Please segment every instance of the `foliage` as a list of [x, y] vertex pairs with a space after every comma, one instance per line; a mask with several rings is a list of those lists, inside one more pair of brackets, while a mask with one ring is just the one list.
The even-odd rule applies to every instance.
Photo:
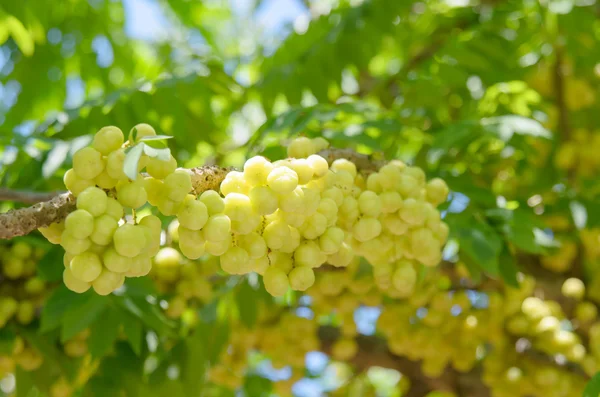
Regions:
[[[288, 393], [293, 383], [296, 395], [307, 395], [311, 384], [332, 395], [434, 395], [579, 396], [600, 365], [600, 325], [597, 321], [600, 250], [600, 198], [597, 114], [598, 68], [595, 53], [597, 7], [593, 2], [488, 0], [484, 1], [308, 1], [311, 19], [309, 26], [284, 27], [273, 41], [256, 22], [273, 1], [254, 1], [245, 9], [223, 2], [157, 1], [163, 16], [162, 36], [141, 40], [130, 35], [131, 13], [125, 1], [81, 0], [60, 3], [37, 0], [26, 3], [3, 2], [0, 7], [0, 190], [63, 191], [63, 177], [78, 150], [91, 142], [93, 132], [109, 124], [128, 130], [139, 122], [152, 124], [160, 135], [173, 136], [162, 144], [145, 141], [138, 148], [149, 156], [166, 148], [186, 168], [215, 164], [241, 168], [247, 158], [261, 154], [273, 160], [285, 157], [285, 147], [296, 136], [325, 137], [333, 147], [352, 149], [374, 161], [400, 159], [446, 181], [452, 193], [440, 208], [451, 233], [440, 266], [420, 269], [410, 297], [390, 292], [391, 269], [355, 262], [343, 271], [327, 267], [316, 272], [315, 286], [304, 293], [296, 291], [273, 299], [257, 275], [231, 276], [222, 271], [214, 258], [178, 261], [173, 269], [155, 266], [149, 277], [127, 279], [124, 287], [102, 298], [91, 291], [76, 295], [61, 284], [63, 253], [36, 232], [0, 245], [0, 374], [6, 375], [0, 393], [23, 396], [35, 390], [46, 396], [90, 395], [233, 395], [235, 387], [252, 396]], [[162, 247], [177, 247], [175, 229], [163, 215]], [[25, 204], [8, 199], [0, 203], [1, 213]], [[596, 394], [594, 377], [584, 393]], [[149, 205], [137, 214], [150, 214]], [[378, 321], [366, 313], [380, 313]]]

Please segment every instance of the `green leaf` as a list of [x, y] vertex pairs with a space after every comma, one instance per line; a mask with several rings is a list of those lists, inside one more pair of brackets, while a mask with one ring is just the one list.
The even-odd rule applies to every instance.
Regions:
[[51, 248], [39, 261], [37, 265], [37, 276], [43, 280], [51, 282], [62, 280], [62, 276], [64, 269], [63, 259], [64, 251], [61, 247], [56, 245]]
[[3, 327], [5, 328], [0, 328], [0, 355], [4, 354], [5, 355], [10, 355], [13, 350], [16, 337], [15, 331], [7, 327]]
[[[89, 290], [90, 293], [81, 295], [73, 302], [71, 307], [67, 310], [62, 319], [61, 337], [61, 341], [65, 342], [73, 337], [85, 329], [98, 319], [106, 307], [109, 301], [107, 297], [101, 296]], [[79, 304], [73, 305], [76, 301]]]
[[123, 170], [126, 175], [132, 180], [136, 180], [138, 173], [138, 167], [139, 161], [143, 153], [145, 145], [141, 143], [136, 145], [127, 152], [124, 162]]
[[207, 347], [206, 354], [207, 359], [212, 363], [217, 362], [219, 356], [222, 350], [226, 345], [231, 331], [227, 321], [217, 321], [219, 322], [210, 323], [200, 322], [196, 330], [196, 337], [203, 341], [205, 347]]
[[588, 383], [585, 388], [582, 397], [596, 397], [600, 396], [600, 371], [593, 376], [593, 377]]
[[29, 328], [20, 328], [19, 331], [20, 335], [23, 336], [27, 343], [37, 350], [44, 357], [44, 361], [51, 363], [53, 367], [59, 368], [69, 379], [73, 379], [77, 372], [78, 366], [74, 361], [70, 360], [58, 346], [56, 342], [56, 335], [52, 334], [44, 335], [39, 334], [35, 329]]
[[202, 340], [201, 334], [197, 333], [185, 340], [185, 360], [183, 360], [182, 372], [181, 375], [183, 386], [186, 392], [185, 395], [202, 395], [201, 390], [205, 381], [205, 377], [203, 376], [207, 368], [207, 348], [206, 341]]
[[17, 366], [15, 374], [16, 386], [16, 397], [30, 397], [30, 394], [35, 395], [40, 394], [34, 384], [34, 376], [35, 376], [32, 372], [28, 372], [21, 368], [21, 366]]
[[115, 307], [109, 307], [102, 311], [95, 322], [91, 326], [91, 332], [88, 344], [90, 352], [93, 358], [100, 358], [107, 354], [112, 347], [119, 334], [120, 323], [125, 323], [121, 310]]
[[467, 176], [460, 176], [458, 177], [445, 177], [444, 179], [452, 191], [461, 193], [466, 196], [472, 201], [482, 205], [482, 206], [489, 207], [495, 206], [496, 198], [489, 188], [478, 187], [473, 183], [472, 179]]
[[487, 210], [485, 213], [490, 222], [495, 224], [497, 229], [503, 233], [507, 240], [514, 244], [516, 247], [525, 252], [537, 254], [542, 254], [546, 253], [545, 247], [538, 242], [536, 238], [535, 230], [541, 226], [543, 226], [539, 220], [526, 210], [518, 209], [512, 210], [501, 208], [496, 208], [491, 210]]
[[445, 219], [450, 228], [452, 237], [457, 239], [460, 247], [461, 257], [470, 259], [475, 265], [479, 266], [482, 270], [491, 275], [498, 275], [499, 271], [498, 266], [498, 260], [502, 246], [502, 240], [494, 228], [493, 228], [486, 222], [480, 219], [476, 212], [468, 211], [458, 214], [449, 214]]
[[481, 265], [480, 267], [476, 262], [473, 261], [471, 257], [465, 255], [465, 256], [462, 257], [462, 261], [465, 265], [470, 275], [473, 282], [478, 283], [481, 281], [482, 273]]
[[272, 381], [266, 378], [259, 376], [255, 374], [250, 375], [246, 376], [244, 384], [244, 390], [248, 396], [259, 397], [267, 397], [271, 395], [272, 385]]
[[519, 287], [517, 276], [518, 270], [516, 265], [516, 261], [513, 255], [509, 251], [505, 244], [502, 250], [499, 257], [499, 271], [500, 275], [505, 282], [510, 286], [517, 288]]
[[79, 303], [82, 299], [80, 295], [66, 288], [65, 284], [60, 284], [46, 301], [41, 314], [41, 321], [40, 332], [44, 333], [52, 330], [58, 328], [61, 324], [65, 314], [68, 310]]
[[236, 290], [235, 299], [238, 309], [241, 321], [249, 328], [254, 327], [258, 316], [258, 296], [257, 291], [251, 287], [246, 279]]
[[162, 335], [174, 335], [174, 325], [172, 321], [168, 320], [160, 310], [155, 306], [146, 301], [144, 297], [128, 296], [117, 300], [117, 301], [124, 309], [138, 318], [147, 326]]
[[167, 161], [169, 160], [171, 155], [170, 150], [169, 148], [155, 148], [150, 146], [143, 143], [139, 145], [143, 146], [143, 150], [145, 154], [152, 158], [157, 158], [162, 161]]
[[125, 283], [125, 296], [136, 296], [145, 297], [149, 295], [156, 295], [156, 284], [151, 278], [147, 277], [138, 277], [134, 278], [126, 278]]
[[440, 149], [445, 151], [451, 148], [457, 148], [461, 149], [465, 147], [474, 140], [476, 136], [480, 134], [480, 132], [476, 123], [472, 121], [467, 121], [459, 123], [451, 125], [436, 133], [432, 145], [432, 149]]
[[123, 311], [123, 319], [122, 323], [124, 332], [130, 345], [132, 349], [138, 356], [141, 354], [143, 334], [143, 329], [141, 321], [130, 313]]

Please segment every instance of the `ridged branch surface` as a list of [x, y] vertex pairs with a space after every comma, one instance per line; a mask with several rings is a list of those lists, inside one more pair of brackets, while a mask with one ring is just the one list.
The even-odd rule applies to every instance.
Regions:
[[71, 212], [75, 209], [75, 199], [72, 194], [67, 192], [58, 195], [47, 201], [41, 202], [29, 207], [11, 210], [6, 213], [0, 214], [0, 239], [9, 239], [18, 236], [23, 236], [41, 227], [44, 227], [62, 220]]
[[[49, 193], [40, 193], [16, 191], [10, 191], [3, 189], [0, 193], [5, 192], [4, 200], [13, 200], [30, 204], [32, 197], [49, 199], [38, 203], [30, 207], [14, 209], [0, 215], [0, 239], [9, 239], [28, 234], [41, 227], [45, 227], [63, 220], [71, 212], [75, 209], [75, 198], [69, 193], [64, 193], [48, 198]], [[208, 190], [218, 190], [221, 183], [227, 174], [234, 169], [211, 165], [188, 169], [191, 176], [193, 190], [197, 195]], [[329, 148], [318, 153], [331, 162], [340, 158], [345, 158], [355, 163], [359, 170], [368, 171], [375, 171], [382, 165], [381, 161], [372, 160], [370, 156], [357, 153], [349, 149], [341, 149]]]

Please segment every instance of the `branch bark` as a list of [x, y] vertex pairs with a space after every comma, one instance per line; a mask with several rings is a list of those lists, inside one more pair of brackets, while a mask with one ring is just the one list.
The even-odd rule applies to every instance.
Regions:
[[[0, 239], [7, 239], [28, 234], [41, 227], [45, 227], [51, 224], [59, 222], [65, 219], [67, 215], [75, 209], [75, 198], [71, 193], [67, 192], [58, 195], [46, 201], [41, 202], [29, 207], [11, 210], [0, 215]], [[214, 190], [218, 189], [220, 184], [227, 174], [231, 169], [214, 166], [206, 166], [188, 170], [192, 178], [192, 186], [195, 193], [199, 194], [207, 190]]]
[[[71, 212], [75, 209], [75, 199], [69, 192], [47, 197], [53, 193], [32, 193], [28, 196], [22, 192], [6, 192], [5, 194], [26, 199], [37, 197], [46, 199], [30, 207], [14, 209], [0, 215], [0, 239], [7, 239], [28, 234], [41, 227], [45, 227], [63, 220]], [[225, 177], [234, 168], [227, 168], [211, 165], [188, 169], [191, 176], [193, 190], [196, 195], [208, 190], [218, 190], [221, 183]], [[329, 148], [319, 152], [330, 163], [337, 159], [345, 158], [355, 163], [358, 169], [367, 172], [373, 172], [383, 165], [383, 161], [377, 160], [368, 155], [357, 153], [348, 149]]]
[[64, 193], [54, 197], [50, 200], [38, 203], [30, 207], [10, 210], [6, 213], [0, 214], [0, 239], [7, 239], [28, 234], [34, 230], [63, 220], [69, 213], [75, 209], [75, 197], [70, 193]]

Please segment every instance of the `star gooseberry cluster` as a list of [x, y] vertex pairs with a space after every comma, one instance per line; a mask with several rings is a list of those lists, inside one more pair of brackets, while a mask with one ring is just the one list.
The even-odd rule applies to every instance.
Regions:
[[[156, 133], [150, 125], [140, 123], [132, 130], [126, 143], [121, 129], [106, 126], [95, 135], [92, 145], [75, 152], [72, 168], [64, 176], [65, 185], [77, 197], [76, 208], [63, 222], [39, 230], [52, 242], [61, 244], [65, 250], [64, 282], [72, 291], [83, 292], [92, 287], [99, 294], [107, 294], [122, 286], [125, 277], [146, 276], [152, 265], [151, 259], [160, 249], [161, 220], [152, 214], [136, 221], [135, 210], [148, 202], [164, 215], [177, 217], [179, 246], [183, 255], [193, 260], [207, 254], [220, 257], [221, 270], [230, 274], [245, 274], [255, 272], [262, 275], [266, 290], [274, 296], [280, 296], [290, 289], [304, 291], [315, 283], [314, 269], [326, 263], [338, 267], [346, 267], [356, 255], [365, 257], [377, 270], [380, 278], [398, 279], [393, 284], [401, 287], [400, 279], [416, 277], [415, 266], [436, 266], [441, 258], [441, 250], [449, 231], [435, 207], [446, 200], [449, 189], [440, 178], [427, 181], [423, 170], [393, 160], [375, 171], [361, 170], [350, 159], [338, 158], [330, 163], [318, 153], [330, 146], [324, 138], [297, 138], [288, 145], [288, 158], [272, 162], [260, 156], [247, 159], [241, 171], [230, 171], [221, 183], [219, 191], [207, 190], [198, 195], [192, 188], [190, 171], [178, 168], [173, 156], [166, 160], [141, 154], [135, 180], [124, 173], [125, 149]], [[123, 217], [131, 210], [133, 217]]]

